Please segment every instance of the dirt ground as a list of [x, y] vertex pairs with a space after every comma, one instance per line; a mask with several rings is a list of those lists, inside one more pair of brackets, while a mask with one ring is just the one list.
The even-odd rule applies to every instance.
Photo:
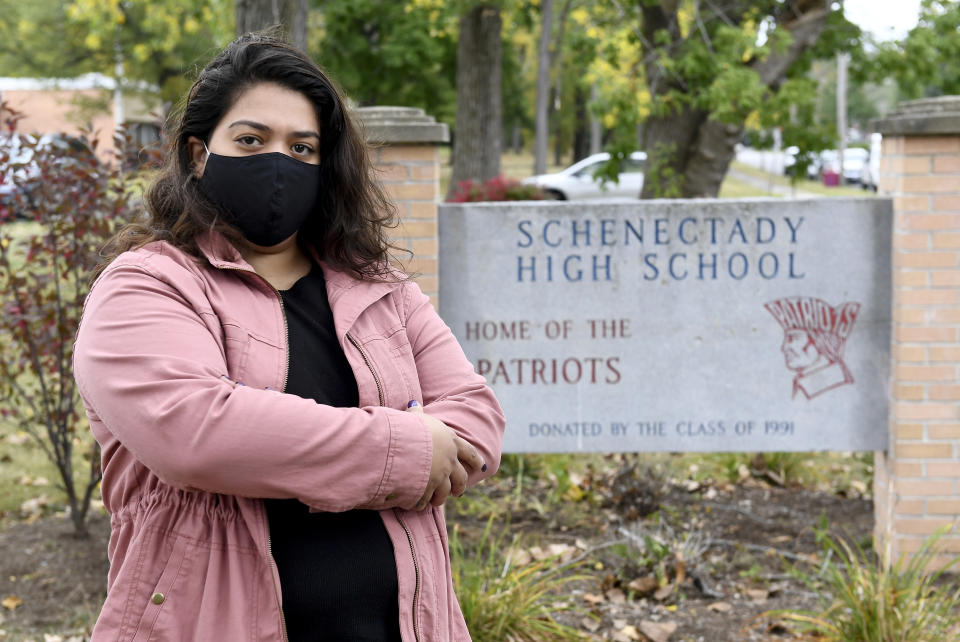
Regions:
[[[818, 528], [869, 549], [873, 526], [872, 500], [798, 488], [781, 488], [751, 479], [738, 484], [667, 483], [657, 490], [642, 470], [616, 479], [593, 479], [582, 483], [603, 498], [597, 511], [560, 510], [549, 515], [529, 510], [509, 515], [513, 527], [538, 544], [520, 553], [522, 563], [530, 555], [560, 553], [562, 559], [584, 560], [577, 572], [590, 574], [588, 580], [574, 584], [571, 593], [581, 612], [561, 614], [558, 619], [602, 639], [623, 642], [651, 639], [655, 642], [737, 642], [803, 639], [770, 612], [782, 609], [818, 609], [817, 595], [788, 573], [788, 562], [809, 572], [822, 562], [823, 549], [817, 538]], [[458, 528], [481, 528], [465, 516], [451, 518]], [[642, 544], [645, 536], [664, 546], [656, 551]], [[484, 490], [495, 499], [503, 491], [494, 485]]]
[[[800, 488], [784, 488], [751, 479], [735, 484], [702, 484], [689, 480], [681, 483], [651, 480], [646, 471], [626, 470], [580, 481], [562, 501], [549, 502], [551, 481], [533, 481], [521, 490], [526, 500], [517, 502], [516, 481], [508, 477], [475, 489], [473, 500], [451, 507], [448, 520], [467, 544], [481, 532], [494, 513], [518, 539], [511, 556], [515, 564], [553, 553], [565, 561], [578, 561], [577, 572], [588, 576], [567, 588], [578, 610], [563, 613], [557, 618], [599, 639], [625, 641], [649, 639], [676, 642], [733, 642], [798, 639], [797, 635], [764, 613], [785, 608], [816, 608], [816, 595], [787, 573], [785, 561], [810, 570], [819, 562], [822, 549], [817, 540], [817, 528], [823, 525], [857, 543], [869, 545], [873, 521], [871, 500]], [[18, 605], [0, 609], [0, 640], [84, 641], [106, 591], [108, 518], [102, 513], [91, 516], [89, 540], [75, 540], [69, 520], [52, 515], [27, 524], [7, 521], [0, 535], [0, 601], [14, 597]]]

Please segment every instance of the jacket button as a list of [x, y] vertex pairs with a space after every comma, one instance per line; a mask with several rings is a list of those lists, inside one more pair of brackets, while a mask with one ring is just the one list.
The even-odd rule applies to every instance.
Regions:
[[151, 600], [154, 604], [159, 605], [163, 603], [165, 599], [164, 594], [157, 592], [152, 595]]

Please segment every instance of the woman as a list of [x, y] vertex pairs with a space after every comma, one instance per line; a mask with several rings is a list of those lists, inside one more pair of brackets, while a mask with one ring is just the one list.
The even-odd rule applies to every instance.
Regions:
[[202, 71], [186, 99], [166, 166], [146, 195], [150, 224], [128, 226], [107, 244], [105, 265], [90, 291], [75, 346], [75, 376], [102, 454], [104, 503], [111, 515], [110, 567], [107, 596], [92, 640], [469, 640], [453, 591], [442, 503], [497, 470], [504, 422], [500, 406], [417, 286], [389, 267], [384, 229], [391, 210], [371, 175], [364, 144], [333, 85], [305, 55], [269, 37], [254, 35], [239, 38]]

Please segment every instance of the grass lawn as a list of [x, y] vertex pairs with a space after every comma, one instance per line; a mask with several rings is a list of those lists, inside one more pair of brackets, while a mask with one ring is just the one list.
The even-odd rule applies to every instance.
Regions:
[[[820, 181], [800, 180], [793, 185], [797, 190], [814, 193], [829, 197], [875, 197], [875, 192], [863, 189], [857, 185], [846, 185], [830, 187], [826, 186]], [[791, 185], [789, 177], [770, 173], [754, 167], [738, 162], [733, 162], [731, 167], [745, 174], [757, 177], [781, 186], [789, 188]]]

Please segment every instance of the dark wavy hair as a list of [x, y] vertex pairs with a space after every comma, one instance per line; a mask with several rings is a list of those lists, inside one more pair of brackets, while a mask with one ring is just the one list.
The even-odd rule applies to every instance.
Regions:
[[374, 177], [366, 142], [347, 111], [339, 91], [319, 67], [304, 54], [266, 32], [245, 34], [232, 42], [201, 71], [183, 103], [167, 125], [171, 134], [166, 157], [159, 174], [144, 194], [149, 221], [125, 225], [101, 250], [102, 261], [95, 271], [94, 278], [119, 254], [157, 240], [167, 241], [198, 258], [202, 256], [195, 239], [202, 233], [214, 229], [236, 244], [242, 235], [224, 222], [223, 213], [199, 190], [188, 145], [191, 135], [207, 142], [218, 123], [244, 91], [261, 82], [272, 82], [305, 95], [315, 107], [321, 134], [320, 190], [314, 212], [299, 232], [298, 240], [303, 247], [314, 250], [328, 265], [366, 279], [390, 279], [397, 273], [389, 268], [390, 249], [400, 250], [387, 240], [385, 229], [396, 225], [396, 210]]

